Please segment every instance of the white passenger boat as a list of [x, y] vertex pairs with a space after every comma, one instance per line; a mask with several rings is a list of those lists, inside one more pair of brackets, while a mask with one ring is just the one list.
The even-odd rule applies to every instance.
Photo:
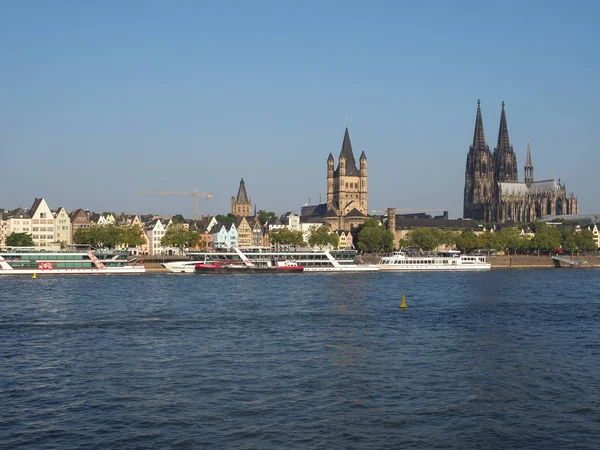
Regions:
[[193, 252], [187, 252], [189, 260], [183, 261], [161, 263], [162, 267], [173, 273], [195, 273], [195, 264], [200, 263], [206, 264], [213, 263], [236, 262], [259, 266], [265, 266], [283, 260], [290, 260], [304, 267], [304, 272], [375, 272], [379, 270], [376, 264], [356, 264], [354, 260], [357, 252], [353, 250], [335, 250], [315, 251], [311, 250], [299, 251], [293, 251], [273, 250], [269, 248], [259, 247], [241, 249], [234, 247], [228, 250], [211, 252], [207, 251]]
[[82, 252], [42, 251], [43, 250], [11, 248], [13, 249], [0, 250], [0, 275], [66, 274], [129, 274], [146, 273], [143, 264], [128, 262], [128, 252], [111, 251], [105, 252], [96, 252], [92, 251]]
[[403, 251], [396, 251], [390, 256], [385, 256], [380, 259], [378, 266], [380, 271], [438, 271], [442, 270], [467, 271], [488, 270], [491, 268], [491, 264], [487, 262], [485, 256], [477, 256], [461, 255], [460, 252], [454, 251], [448, 252], [440, 256], [407, 256]]

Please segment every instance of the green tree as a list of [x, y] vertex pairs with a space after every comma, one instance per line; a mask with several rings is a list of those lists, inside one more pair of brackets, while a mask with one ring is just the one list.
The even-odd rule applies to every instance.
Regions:
[[434, 233], [437, 233], [437, 239], [439, 243], [438, 246], [445, 245], [451, 247], [456, 245], [457, 234], [451, 230], [444, 230], [432, 229]]
[[195, 247], [198, 243], [199, 239], [199, 233], [186, 227], [185, 224], [172, 224], [166, 228], [165, 234], [161, 239], [161, 245], [165, 247], [177, 247], [182, 255], [185, 248]]
[[538, 257], [541, 251], [548, 252], [557, 248], [560, 247], [562, 240], [561, 232], [556, 228], [547, 226], [545, 225], [537, 227], [537, 231], [532, 239], [530, 243], [532, 250], [537, 251]]
[[30, 234], [24, 233], [16, 233], [14, 232], [6, 237], [6, 246], [11, 247], [30, 247], [34, 246], [34, 242]]
[[487, 250], [489, 256], [491, 250], [497, 249], [498, 247], [496, 236], [496, 233], [490, 232], [491, 231], [486, 231], [478, 236], [478, 243], [477, 248]]
[[462, 231], [461, 234], [455, 237], [455, 244], [457, 249], [466, 254], [470, 253], [479, 247], [479, 241], [477, 235], [471, 230], [467, 229]]
[[507, 227], [502, 229], [496, 233], [496, 243], [499, 249], [510, 255], [511, 253], [515, 255], [517, 251], [529, 247], [529, 241], [521, 235], [521, 230], [517, 227]]
[[234, 223], [236, 218], [233, 214], [230, 213], [226, 215], [216, 215], [215, 218], [219, 223], [225, 224], [229, 224]]
[[370, 253], [375, 252], [388, 252], [393, 249], [394, 241], [394, 236], [392, 232], [384, 227], [378, 219], [374, 218], [368, 218], [363, 224], [357, 235], [358, 242], [357, 245], [358, 249], [364, 252]]
[[318, 246], [317, 247], [322, 250], [326, 246], [330, 245], [334, 248], [337, 248], [339, 244], [339, 236], [335, 233], [330, 230], [327, 226], [321, 225], [323, 226], [316, 226], [311, 229], [309, 238], [307, 243], [312, 247]]
[[569, 252], [572, 254], [577, 250], [577, 246], [576, 241], [574, 234], [574, 230], [569, 227], [565, 227], [560, 229], [561, 239], [561, 247], [565, 252]]
[[98, 225], [93, 225], [88, 228], [78, 228], [73, 235], [73, 240], [75, 244], [84, 244], [89, 245], [92, 249], [109, 248], [114, 248], [118, 242], [118, 232], [117, 228], [111, 225], [106, 226]]
[[588, 229], [584, 229], [575, 235], [575, 240], [578, 251], [592, 251], [596, 248], [594, 240], [593, 232]]
[[124, 226], [118, 228], [118, 234], [117, 241], [118, 243], [127, 247], [134, 247], [142, 245], [146, 242], [143, 236], [143, 230], [141, 226], [136, 224], [130, 227]]
[[268, 212], [262, 209], [257, 212], [258, 221], [259, 220], [261, 224], [265, 224], [270, 218], [275, 218], [276, 214], [273, 212]]
[[272, 246], [287, 246], [291, 245], [298, 246], [304, 245], [303, 233], [299, 231], [291, 231], [288, 227], [283, 227], [278, 229], [274, 229], [270, 231], [269, 236]]
[[406, 238], [410, 246], [416, 247], [424, 251], [432, 251], [436, 249], [441, 243], [441, 238], [440, 234], [437, 229], [427, 228], [416, 228], [409, 231]]

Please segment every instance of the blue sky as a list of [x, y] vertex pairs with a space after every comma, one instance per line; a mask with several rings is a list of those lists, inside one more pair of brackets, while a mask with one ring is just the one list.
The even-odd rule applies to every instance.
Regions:
[[481, 98], [486, 137], [491, 149], [496, 145], [502, 99], [506, 102], [507, 121], [522, 180], [528, 135], [537, 180], [558, 176], [579, 198], [581, 212], [600, 212], [598, 187], [600, 152], [591, 130], [600, 120], [599, 2], [524, 2], [336, 2], [183, 2], [66, 2], [21, 1], [0, 3], [0, 128], [0, 207], [30, 206], [35, 196], [44, 196], [51, 207], [193, 215], [194, 198], [133, 195], [136, 190], [213, 192], [213, 198], [200, 204], [201, 213], [226, 213], [243, 173], [249, 195], [258, 208], [284, 213], [326, 197], [326, 158], [331, 151], [337, 159], [341, 147], [346, 116], [355, 156], [366, 151], [369, 167], [369, 209], [402, 208], [448, 209], [451, 216], [461, 217], [466, 156], [473, 134], [477, 99]]

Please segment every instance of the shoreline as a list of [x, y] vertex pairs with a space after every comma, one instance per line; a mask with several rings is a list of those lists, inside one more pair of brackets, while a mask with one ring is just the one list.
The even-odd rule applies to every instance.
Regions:
[[[587, 256], [571, 257], [576, 260], [588, 263], [580, 266], [571, 266], [563, 264], [557, 264], [550, 256], [513, 255], [511, 256], [488, 256], [487, 259], [491, 264], [491, 270], [506, 270], [529, 269], [557, 269], [561, 268], [574, 269], [581, 269], [600, 268], [600, 256]], [[146, 273], [156, 274], [157, 273], [169, 273], [167, 270], [160, 266], [160, 262], [156, 261], [145, 261], [144, 265], [146, 269]], [[380, 256], [371, 255], [362, 255], [362, 258], [365, 263], [371, 263], [372, 259], [376, 264]]]

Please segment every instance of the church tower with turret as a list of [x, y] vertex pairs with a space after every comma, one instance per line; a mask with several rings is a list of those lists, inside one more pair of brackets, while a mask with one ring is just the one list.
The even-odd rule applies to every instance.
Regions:
[[350, 140], [348, 129], [346, 127], [341, 151], [339, 156], [338, 167], [334, 170], [335, 161], [332, 154], [330, 152], [327, 162], [327, 207], [335, 212], [339, 216], [344, 216], [354, 209], [356, 209], [367, 216], [367, 158], [364, 150], [361, 154], [359, 161], [360, 169], [357, 167]]
[[250, 216], [252, 207], [251, 206], [251, 200], [248, 196], [246, 190], [244, 179], [242, 177], [239, 187], [237, 197], [231, 197], [231, 213], [237, 217], [246, 216]]
[[465, 173], [464, 202], [463, 205], [463, 217], [488, 222], [492, 220], [492, 212], [491, 208], [494, 195], [494, 161], [488, 145], [486, 144], [481, 110], [479, 99], [478, 101], [476, 119], [473, 142], [468, 151]]
[[337, 168], [334, 169], [335, 163], [334, 156], [330, 153], [327, 160], [327, 209], [326, 220], [333, 229], [349, 230], [352, 226], [357, 226], [365, 220], [368, 214], [367, 175], [367, 158], [364, 150], [360, 155], [358, 168], [353, 152], [348, 130], [346, 127]]

